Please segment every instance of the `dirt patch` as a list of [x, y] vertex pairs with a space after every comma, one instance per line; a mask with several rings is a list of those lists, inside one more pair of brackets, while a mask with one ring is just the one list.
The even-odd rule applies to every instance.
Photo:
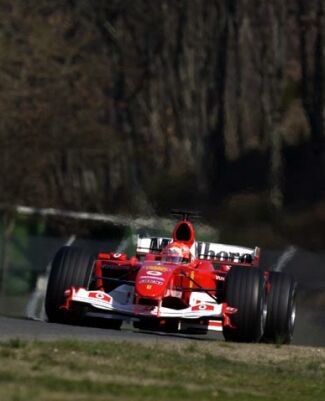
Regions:
[[[325, 348], [321, 347], [310, 347], [289, 345], [251, 344], [247, 344], [219, 342], [214, 341], [202, 343], [194, 342], [192, 343], [175, 343], [172, 347], [180, 351], [191, 352], [191, 350], [200, 351], [203, 355], [207, 353], [218, 357], [227, 359], [231, 361], [235, 361], [255, 363], [262, 363], [264, 364], [268, 362], [277, 363], [285, 361], [300, 360], [318, 360], [325, 364]], [[171, 346], [167, 344], [160, 344], [160, 347], [170, 350]]]

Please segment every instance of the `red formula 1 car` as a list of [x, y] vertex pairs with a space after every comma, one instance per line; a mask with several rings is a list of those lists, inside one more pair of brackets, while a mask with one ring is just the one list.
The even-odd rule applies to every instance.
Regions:
[[268, 341], [290, 343], [294, 331], [296, 283], [292, 277], [284, 273], [264, 271], [258, 267], [260, 250], [222, 244], [196, 241], [194, 228], [189, 220], [190, 214], [182, 211], [183, 219], [175, 225], [172, 238], [152, 237], [138, 237], [136, 256], [129, 258], [124, 254], [116, 253], [101, 253], [94, 256], [88, 250], [71, 247], [63, 247], [58, 251], [53, 260], [47, 289], [45, 305], [48, 320], [52, 322], [79, 323], [89, 317], [102, 317], [107, 319], [108, 327], [119, 329], [124, 320], [133, 322], [134, 327], [139, 329], [189, 333], [205, 333], [209, 330], [222, 331], [226, 340], [248, 342]]

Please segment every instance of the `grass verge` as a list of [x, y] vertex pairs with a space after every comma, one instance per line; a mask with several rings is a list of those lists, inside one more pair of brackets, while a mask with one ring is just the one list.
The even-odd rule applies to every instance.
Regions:
[[47, 401], [92, 400], [139, 400], [143, 401], [186, 400], [276, 400], [296, 401], [325, 399], [325, 349], [263, 345], [250, 345], [215, 342], [202, 343], [198, 342], [167, 344], [158, 343], [145, 345], [133, 343], [67, 341], [53, 342], [26, 342], [18, 340], [0, 343], [0, 401], [41, 400]]

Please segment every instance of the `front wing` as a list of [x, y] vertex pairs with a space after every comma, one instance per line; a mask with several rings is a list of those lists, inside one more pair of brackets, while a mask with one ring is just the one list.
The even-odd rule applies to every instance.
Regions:
[[[141, 305], [130, 302], [124, 296], [123, 303], [116, 298], [120, 298], [118, 293], [114, 294], [116, 290], [109, 293], [101, 291], [88, 291], [83, 288], [75, 289], [73, 287], [65, 292], [67, 298], [65, 304], [61, 308], [69, 310], [71, 302], [76, 302], [86, 304], [90, 306], [94, 309], [103, 312], [113, 313], [127, 317], [146, 318], [167, 318], [190, 319], [198, 319], [203, 318], [212, 319], [209, 324], [212, 330], [221, 331], [223, 325], [230, 325], [229, 320], [229, 315], [237, 312], [237, 309], [229, 307], [225, 304], [202, 302], [196, 305], [192, 305], [184, 309], [175, 309], [159, 306]], [[127, 290], [122, 292], [127, 294]]]

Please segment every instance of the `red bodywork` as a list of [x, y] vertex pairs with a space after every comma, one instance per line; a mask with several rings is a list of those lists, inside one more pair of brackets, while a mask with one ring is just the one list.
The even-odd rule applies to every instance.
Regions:
[[[100, 253], [97, 257], [95, 264], [95, 276], [90, 288], [80, 290], [72, 288], [66, 291], [67, 301], [63, 308], [70, 309], [70, 302], [85, 302], [97, 311], [100, 309], [121, 315], [137, 316], [148, 318], [149, 313], [153, 314], [150, 318], [170, 317], [175, 320], [180, 319], [194, 321], [202, 316], [206, 325], [213, 330], [226, 326], [231, 326], [230, 315], [237, 312], [235, 308], [228, 307], [224, 298], [224, 285], [226, 276], [232, 264], [247, 266], [254, 266], [258, 264], [258, 252], [252, 257], [247, 254], [239, 255], [230, 252], [231, 260], [225, 260], [223, 252], [217, 253], [218, 247], [223, 244], [203, 243], [196, 242], [194, 229], [190, 221], [184, 220], [176, 224], [172, 239], [157, 238], [153, 237], [144, 239], [152, 242], [148, 248], [138, 245], [136, 256], [129, 258], [124, 254], [118, 253]], [[161, 261], [162, 251], [166, 245], [174, 241], [183, 244], [191, 249], [192, 261], [186, 264]], [[120, 301], [114, 303], [115, 291], [123, 288], [132, 298], [127, 306]], [[93, 304], [92, 300], [99, 301]], [[108, 299], [104, 298], [109, 293]], [[161, 322], [167, 321], [161, 318]], [[216, 320], [207, 320], [211, 318]]]
[[[172, 290], [181, 290], [183, 293], [181, 298], [186, 304], [188, 301], [190, 290], [198, 288], [210, 289], [210, 293], [215, 293], [217, 289], [217, 284], [218, 280], [223, 282], [225, 276], [225, 272], [230, 268], [226, 265], [220, 266], [220, 270], [215, 270], [214, 265], [208, 262], [196, 260], [188, 264], [183, 265], [165, 262], [161, 263], [155, 254], [155, 260], [134, 261], [136, 260], [120, 260], [109, 254], [100, 253], [96, 262], [96, 289], [101, 290], [105, 289], [103, 277], [115, 279], [122, 273], [126, 273], [124, 279], [135, 282], [135, 293], [136, 299], [149, 299], [158, 300], [168, 295]], [[118, 270], [111, 269], [112, 265], [118, 267]], [[104, 274], [107, 269], [109, 274]]]
[[[96, 276], [101, 277], [105, 274], [105, 267], [108, 261], [110, 266], [115, 266], [120, 268], [119, 273], [124, 269], [127, 274], [127, 280], [135, 282], [135, 304], [149, 302], [153, 304], [161, 302], [167, 297], [174, 297], [184, 304], [184, 306], [188, 304], [191, 292], [196, 289], [207, 289], [207, 293], [211, 294], [211, 299], [216, 296], [219, 281], [219, 287], [222, 287], [226, 272], [230, 269], [228, 265], [221, 265], [216, 270], [213, 263], [209, 261], [195, 259], [188, 264], [178, 264], [165, 262], [161, 262], [161, 251], [154, 251], [145, 255], [140, 254], [128, 260], [125, 254], [107, 253], [109, 254], [99, 254], [96, 263]], [[189, 221], [180, 221], [175, 227], [173, 234], [173, 241], [181, 242], [191, 248], [195, 241], [195, 234], [193, 226]], [[103, 289], [103, 281], [100, 277], [97, 281], [97, 289]], [[116, 276], [116, 271], [111, 270], [112, 277]], [[179, 297], [174, 295], [177, 291], [182, 293]]]

